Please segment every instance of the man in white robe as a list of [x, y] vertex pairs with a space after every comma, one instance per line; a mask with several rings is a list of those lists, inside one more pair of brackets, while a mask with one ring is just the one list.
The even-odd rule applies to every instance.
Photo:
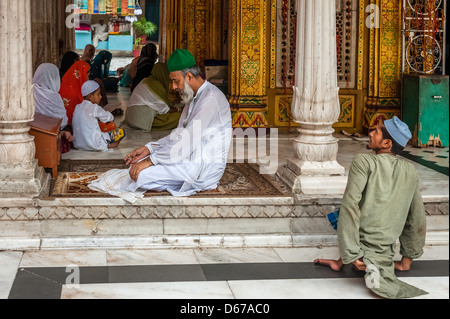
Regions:
[[109, 26], [106, 24], [104, 24], [104, 20], [99, 20], [99, 23], [91, 26], [91, 30], [94, 31], [93, 40], [93, 44], [95, 48], [97, 48], [100, 41], [105, 41], [108, 39], [109, 33]]
[[232, 136], [231, 112], [229, 102], [223, 93], [216, 87], [201, 77], [201, 71], [191, 53], [181, 49], [175, 51], [168, 61], [168, 65], [173, 88], [179, 92], [182, 98], [182, 102], [186, 104], [178, 126], [170, 135], [156, 142], [151, 142], [129, 154], [125, 158], [127, 165], [131, 165], [130, 170], [113, 170], [102, 175], [95, 181], [88, 186], [92, 189], [108, 193], [132, 202], [149, 190], [170, 192], [174, 196], [190, 196], [198, 192], [216, 189], [224, 173]]

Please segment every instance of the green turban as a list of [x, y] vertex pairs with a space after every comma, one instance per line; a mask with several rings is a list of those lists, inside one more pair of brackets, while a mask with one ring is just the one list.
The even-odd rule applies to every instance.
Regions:
[[170, 72], [172, 72], [181, 71], [194, 66], [196, 65], [196, 62], [194, 56], [188, 51], [184, 49], [178, 49], [173, 52], [168, 61], [168, 67]]

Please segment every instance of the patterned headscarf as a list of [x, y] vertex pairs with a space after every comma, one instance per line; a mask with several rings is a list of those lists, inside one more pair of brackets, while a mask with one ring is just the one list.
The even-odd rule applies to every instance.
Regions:
[[167, 64], [159, 62], [155, 64], [155, 65], [152, 71], [152, 75], [142, 81], [146, 86], [150, 90], [159, 96], [166, 104], [170, 106], [169, 95], [169, 84], [170, 80], [169, 76], [169, 72]]

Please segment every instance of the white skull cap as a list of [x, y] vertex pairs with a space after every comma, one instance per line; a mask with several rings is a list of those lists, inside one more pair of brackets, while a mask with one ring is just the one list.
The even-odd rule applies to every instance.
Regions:
[[94, 92], [100, 87], [98, 83], [94, 81], [90, 80], [84, 83], [81, 90], [82, 92], [82, 96], [85, 97], [90, 94]]

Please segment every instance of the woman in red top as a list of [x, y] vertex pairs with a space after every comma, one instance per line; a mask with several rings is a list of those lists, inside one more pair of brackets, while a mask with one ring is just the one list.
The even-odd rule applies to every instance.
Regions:
[[62, 79], [61, 88], [59, 92], [64, 102], [68, 118], [68, 125], [72, 125], [72, 119], [75, 108], [78, 104], [82, 103], [84, 99], [81, 92], [81, 88], [83, 84], [87, 81], [89, 77], [88, 73], [90, 70], [90, 66], [87, 62], [83, 61], [76, 61], [72, 66], [66, 73]]

